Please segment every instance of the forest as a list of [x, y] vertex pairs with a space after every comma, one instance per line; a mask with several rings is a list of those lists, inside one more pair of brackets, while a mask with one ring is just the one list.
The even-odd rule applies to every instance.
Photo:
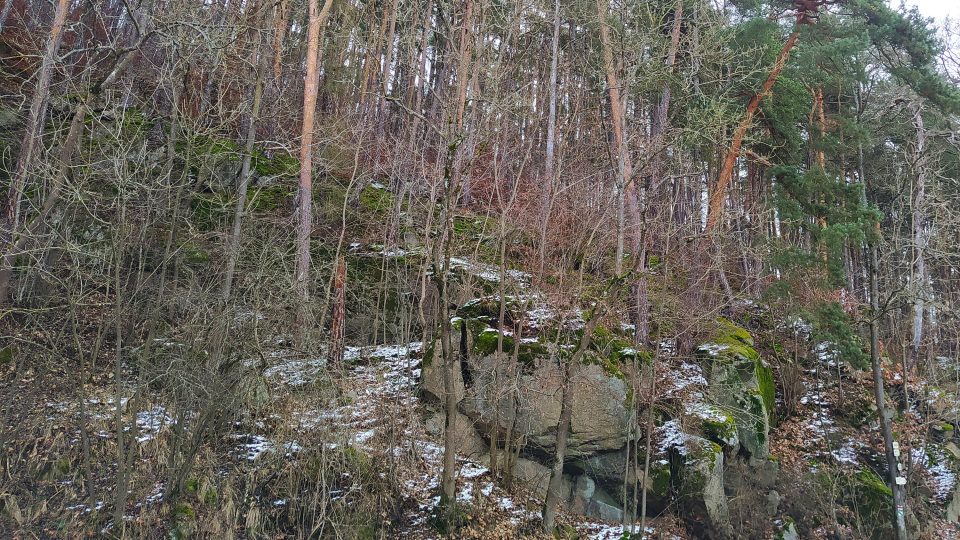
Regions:
[[0, 0], [0, 538], [672, 539], [960, 539], [960, 264], [960, 21], [926, 19], [917, 9], [884, 0]]

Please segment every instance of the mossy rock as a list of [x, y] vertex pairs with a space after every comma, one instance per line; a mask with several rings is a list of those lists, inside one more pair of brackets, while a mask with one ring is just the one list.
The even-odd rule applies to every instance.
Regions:
[[[626, 376], [622, 370], [622, 365], [618, 360], [613, 357], [592, 351], [587, 351], [583, 356], [582, 364], [597, 365], [601, 367], [607, 375], [622, 380], [626, 380]], [[632, 396], [627, 397], [632, 399]]]
[[672, 481], [677, 498], [677, 502], [686, 521], [695, 531], [713, 531], [730, 537], [731, 529], [726, 495], [723, 488], [724, 454], [720, 445], [702, 438], [689, 436], [681, 447], [674, 447], [669, 452]]
[[893, 511], [893, 494], [892, 490], [879, 475], [870, 469], [864, 468], [852, 477], [850, 484], [850, 491], [843, 502], [858, 514], [864, 524], [871, 528], [870, 534], [872, 538], [890, 538], [893, 532], [889, 521]]
[[762, 359], [758, 358], [755, 362], [755, 375], [757, 387], [757, 391], [762, 399], [770, 422], [772, 423], [775, 418], [776, 404], [776, 388], [772, 370], [770, 367], [765, 365]]
[[709, 340], [697, 349], [697, 355], [702, 359], [716, 360], [733, 362], [742, 361], [757, 362], [761, 357], [754, 345], [754, 340], [747, 330], [734, 324], [727, 319], [720, 317], [717, 322], [717, 328]]
[[668, 462], [652, 461], [650, 465], [650, 480], [649, 487], [653, 495], [660, 498], [665, 499], [669, 497], [671, 488], [671, 472]]
[[471, 319], [453, 318], [455, 332], [462, 331], [465, 325], [469, 336], [468, 342], [471, 347], [472, 354], [479, 358], [497, 353], [498, 343], [502, 343], [501, 347], [504, 354], [514, 354], [515, 346], [519, 348], [516, 352], [518, 361], [525, 365], [533, 365], [538, 358], [545, 358], [549, 356], [549, 351], [546, 345], [535, 339], [521, 339], [518, 345], [514, 335], [504, 333], [501, 340], [501, 331], [489, 325], [487, 316]]
[[721, 317], [717, 323], [717, 329], [711, 337], [711, 341], [698, 347], [698, 359], [710, 365], [710, 392], [714, 401], [734, 416], [738, 429], [739, 442], [752, 457], [765, 458], [769, 451], [769, 431], [775, 408], [775, 384], [772, 371], [764, 362], [753, 345], [754, 341], [749, 332]]
[[[496, 352], [501, 339], [501, 332], [494, 328], [488, 326], [475, 335], [473, 339], [473, 353], [478, 356], [486, 356]], [[502, 335], [502, 350], [506, 353], [512, 353], [514, 346], [514, 337], [507, 335]]]
[[686, 413], [694, 418], [700, 426], [700, 430], [704, 437], [713, 442], [735, 451], [739, 446], [739, 431], [737, 422], [733, 414], [728, 411], [712, 405], [703, 403], [698, 403], [686, 406]]
[[[496, 296], [485, 296], [470, 300], [458, 308], [457, 314], [464, 318], [476, 318], [485, 317], [492, 321], [498, 321], [499, 317], [501, 300]], [[518, 299], [508, 296], [504, 296], [504, 313], [507, 325], [517, 316], [520, 305]]]
[[[619, 362], [625, 360], [636, 359], [645, 361], [649, 361], [651, 357], [648, 351], [641, 351], [635, 348], [632, 339], [628, 336], [614, 332], [602, 325], [597, 325], [594, 330], [591, 342], [591, 349], [604, 356], [610, 357], [615, 362]], [[576, 335], [578, 340], [583, 335], [583, 330], [577, 330]]]

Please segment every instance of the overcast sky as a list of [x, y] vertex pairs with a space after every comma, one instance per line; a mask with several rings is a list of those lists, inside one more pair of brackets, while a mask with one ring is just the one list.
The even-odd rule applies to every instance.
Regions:
[[[955, 20], [960, 19], [960, 0], [904, 0], [908, 6], [917, 6], [922, 14], [928, 17], [934, 17], [940, 22], [948, 16]], [[899, 6], [900, 0], [889, 0], [890, 4], [895, 7]]]

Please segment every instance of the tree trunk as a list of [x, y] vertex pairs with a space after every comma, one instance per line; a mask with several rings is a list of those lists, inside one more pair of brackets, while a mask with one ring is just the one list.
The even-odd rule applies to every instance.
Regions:
[[[615, 272], [619, 276], [622, 272], [626, 230], [628, 223], [627, 213], [632, 218], [636, 217], [637, 211], [632, 189], [632, 164], [626, 144], [626, 130], [623, 107], [624, 102], [621, 93], [620, 84], [617, 77], [607, 17], [609, 9], [608, 0], [596, 0], [597, 15], [599, 23], [604, 67], [610, 105], [611, 125], [614, 137], [613, 153], [616, 159], [617, 171], [616, 187], [617, 205], [617, 240]], [[635, 223], [634, 218], [628, 221]]]
[[546, 534], [551, 535], [555, 526], [557, 506], [561, 496], [560, 489], [562, 485], [562, 478], [566, 452], [567, 442], [573, 414], [572, 399], [572, 378], [575, 368], [581, 361], [591, 343], [594, 332], [602, 314], [606, 300], [614, 286], [622, 282], [621, 276], [617, 276], [609, 282], [595, 310], [590, 314], [579, 343], [573, 354], [567, 361], [564, 367], [564, 373], [561, 389], [561, 409], [557, 429], [556, 448], [547, 493], [542, 512], [544, 530]]
[[279, 0], [277, 7], [276, 23], [274, 33], [273, 53], [274, 51], [273, 70], [274, 84], [279, 85], [282, 67], [283, 51], [283, 43], [286, 30], [289, 20], [289, 0]]
[[898, 451], [895, 446], [891, 423], [893, 415], [893, 411], [887, 409], [885, 402], [885, 395], [879, 346], [879, 318], [881, 314], [879, 307], [878, 274], [878, 248], [873, 244], [869, 246], [870, 301], [871, 310], [870, 327], [870, 348], [874, 387], [874, 396], [880, 419], [881, 428], [884, 441], [885, 453], [888, 469], [888, 479], [893, 493], [894, 505], [893, 525], [898, 540], [908, 540], [905, 521], [906, 510], [905, 485], [905, 478], [899, 475]]
[[320, 51], [320, 30], [330, 12], [334, 0], [325, 0], [323, 7], [319, 10], [316, 0], [309, 0], [308, 44], [303, 103], [303, 121], [301, 137], [299, 188], [298, 194], [295, 287], [301, 302], [299, 309], [297, 329], [302, 338], [309, 324], [309, 288], [308, 283], [310, 267], [310, 237], [312, 229], [312, 146], [318, 88], [318, 62]]
[[547, 123], [547, 133], [545, 155], [544, 177], [541, 188], [541, 231], [539, 261], [539, 273], [542, 278], [546, 252], [546, 235], [548, 228], [550, 209], [550, 200], [555, 184], [555, 158], [557, 103], [557, 90], [560, 25], [560, 0], [555, 0], [554, 7], [554, 29], [551, 50], [551, 62], [549, 84], [549, 107]]
[[[70, 4], [70, 0], [58, 0], [45, 51], [33, 95], [15, 171], [9, 186], [0, 240], [4, 252], [3, 271], [12, 273], [12, 267], [15, 261], [14, 246], [15, 238], [21, 215], [21, 203], [28, 175], [32, 172], [37, 148], [41, 141], [47, 106], [49, 101], [50, 84], [59, 48], [62, 40], [66, 17]], [[9, 285], [9, 276], [0, 285], [0, 305], [7, 301]], [[10, 5], [13, 0], [8, 0], [5, 5]]]
[[346, 263], [342, 256], [337, 259], [335, 271], [333, 298], [333, 313], [331, 319], [328, 354], [328, 365], [335, 366], [342, 366], [344, 359], [344, 332], [346, 285]]
[[771, 93], [772, 89], [783, 69], [792, 49], [796, 44], [799, 37], [799, 31], [794, 31], [788, 38], [778, 55], [775, 64], [762, 86], [761, 91], [753, 96], [748, 103], [744, 116], [734, 133], [730, 146], [726, 154], [714, 188], [709, 198], [709, 207], [705, 231], [710, 232], [715, 229], [722, 213], [726, 190], [733, 176], [734, 168], [741, 151], [742, 142], [762, 99]]
[[573, 411], [572, 402], [572, 378], [575, 368], [583, 357], [585, 352], [589, 348], [599, 317], [599, 313], [595, 313], [589, 320], [576, 350], [572, 357], [565, 362], [561, 393], [561, 410], [557, 429], [556, 448], [546, 497], [543, 509], [543, 524], [544, 530], [548, 535], [553, 533], [557, 508], [561, 495], [562, 478], [568, 437], [571, 424]]
[[554, 19], [553, 36], [551, 50], [551, 60], [549, 80], [549, 111], [548, 111], [544, 174], [543, 197], [544, 201], [549, 198], [555, 175], [555, 147], [556, 141], [557, 97], [558, 65], [560, 29], [560, 0], [555, 0], [554, 9]]
[[930, 290], [928, 285], [929, 277], [926, 262], [926, 256], [928, 241], [928, 226], [926, 214], [926, 166], [924, 154], [926, 150], [926, 136], [921, 109], [917, 107], [913, 121], [916, 132], [915, 166], [916, 172], [916, 181], [912, 203], [913, 269], [911, 279], [914, 298], [912, 332], [909, 361], [907, 365], [908, 370], [914, 369], [918, 363], [924, 335], [924, 316]]
[[241, 167], [240, 180], [237, 192], [237, 200], [231, 232], [226, 244], [227, 257], [224, 282], [221, 297], [224, 302], [228, 301], [231, 294], [236, 265], [239, 256], [242, 219], [245, 212], [248, 188], [252, 174], [252, 159], [256, 137], [256, 125], [259, 115], [263, 91], [263, 73], [259, 58], [255, 61], [256, 77], [254, 84], [251, 107], [249, 114], [245, 145], [244, 156]]
[[0, 10], [0, 33], [2, 33], [14, 2], [14, 0], [5, 0], [2, 10]]

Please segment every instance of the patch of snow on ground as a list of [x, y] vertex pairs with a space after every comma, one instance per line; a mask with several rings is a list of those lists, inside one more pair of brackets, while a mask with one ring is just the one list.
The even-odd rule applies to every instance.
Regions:
[[[451, 268], [459, 268], [484, 281], [495, 283], [499, 283], [503, 277], [498, 266], [480, 263], [457, 257], [450, 257], [450, 264]], [[522, 287], [529, 283], [530, 279], [530, 274], [516, 270], [506, 270], [506, 275], [512, 280]]]
[[859, 462], [857, 448], [858, 444], [856, 444], [852, 441], [849, 441], [839, 448], [831, 451], [831, 455], [841, 464], [846, 465], [858, 466]]
[[293, 358], [283, 359], [280, 363], [268, 367], [262, 374], [268, 378], [276, 378], [282, 383], [288, 386], [295, 387], [300, 387], [308, 385], [315, 381], [326, 364], [326, 358], [301, 359]]
[[923, 448], [913, 448], [910, 453], [912, 461], [924, 469], [928, 475], [928, 483], [933, 491], [935, 496], [938, 501], [945, 501], [952, 492], [957, 484], [957, 479], [955, 473], [951, 470], [947, 464], [947, 458], [938, 450], [930, 448], [925, 452]]
[[149, 410], [138, 412], [136, 418], [136, 423], [138, 428], [141, 433], [137, 438], [138, 442], [143, 443], [153, 439], [160, 431], [163, 427], [171, 424], [173, 420], [166, 412], [165, 408], [161, 406], [157, 406]]
[[583, 529], [589, 539], [594, 540], [620, 540], [628, 536], [631, 538], [648, 538], [656, 532], [652, 527], [646, 527], [644, 536], [637, 536], [639, 532], [639, 525], [630, 527], [625, 530], [622, 525], [614, 525], [599, 523], [583, 523]]
[[814, 351], [818, 359], [826, 364], [827, 366], [834, 367], [838, 365], [839, 352], [834, 344], [829, 342], [821, 342], [814, 347]]

